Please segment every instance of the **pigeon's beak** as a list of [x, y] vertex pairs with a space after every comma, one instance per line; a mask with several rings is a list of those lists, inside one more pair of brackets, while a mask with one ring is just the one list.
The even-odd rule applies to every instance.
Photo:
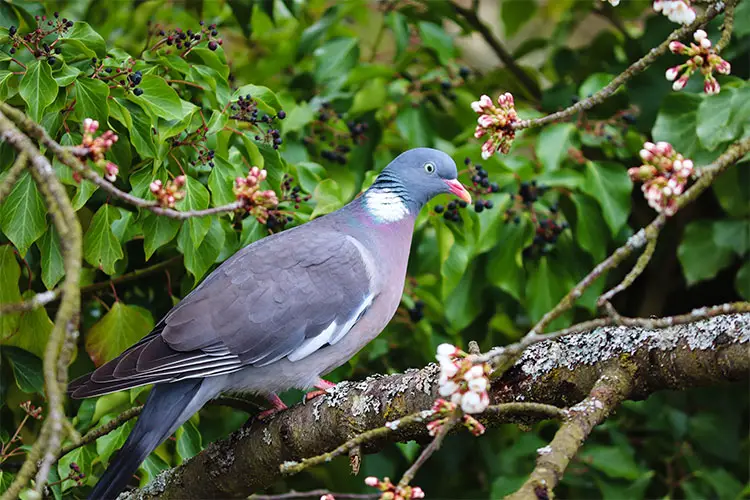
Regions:
[[454, 179], [444, 180], [448, 187], [451, 193], [470, 204], [472, 203], [472, 199], [470, 194], [467, 190], [458, 180]]

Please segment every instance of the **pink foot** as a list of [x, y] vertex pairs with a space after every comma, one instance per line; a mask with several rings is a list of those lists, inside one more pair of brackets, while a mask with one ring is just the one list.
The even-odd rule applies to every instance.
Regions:
[[272, 405], [272, 408], [263, 411], [257, 415], [256, 419], [262, 420], [267, 418], [279, 412], [288, 408], [284, 402], [275, 394], [272, 394], [266, 397]]
[[336, 386], [336, 384], [323, 379], [319, 379], [314, 386], [317, 390], [308, 392], [303, 399], [303, 403], [326, 393], [327, 390]]

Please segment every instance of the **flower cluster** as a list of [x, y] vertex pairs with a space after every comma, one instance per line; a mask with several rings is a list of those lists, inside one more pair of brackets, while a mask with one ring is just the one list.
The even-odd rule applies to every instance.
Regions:
[[160, 179], [154, 180], [150, 185], [150, 190], [155, 196], [159, 205], [165, 208], [173, 208], [176, 202], [184, 198], [186, 194], [181, 189], [186, 184], [186, 178], [184, 175], [180, 175], [173, 180], [168, 180], [165, 186]]
[[655, 143], [645, 142], [644, 147], [639, 153], [644, 163], [640, 166], [629, 169], [628, 173], [633, 181], [643, 181], [642, 189], [649, 205], [657, 211], [672, 215], [676, 208], [676, 200], [684, 191], [688, 181], [694, 172], [693, 162], [675, 151], [673, 147], [667, 142], [659, 142]]
[[510, 147], [515, 136], [514, 123], [518, 121], [518, 117], [514, 107], [514, 100], [512, 95], [506, 92], [498, 97], [496, 107], [487, 95], [482, 95], [480, 99], [471, 104], [473, 110], [479, 114], [474, 136], [478, 139], [486, 135], [490, 135], [482, 146], [482, 159], [487, 159], [499, 151], [505, 154], [509, 152]]
[[425, 497], [423, 490], [417, 486], [401, 486], [393, 484], [387, 476], [381, 482], [377, 477], [371, 476], [365, 479], [365, 483], [369, 486], [380, 489], [381, 493], [380, 500], [403, 500], [420, 499]]
[[[104, 175], [107, 180], [111, 182], [115, 181], [119, 170], [118, 166], [114, 163], [105, 159], [105, 155], [119, 139], [118, 135], [110, 130], [106, 131], [98, 137], [93, 137], [99, 127], [99, 122], [90, 118], [86, 118], [83, 122], [83, 137], [81, 147], [85, 148], [85, 154], [81, 160], [90, 159], [104, 171]], [[74, 178], [80, 183], [80, 174], [75, 173]]]
[[690, 0], [655, 0], [653, 4], [654, 11], [660, 12], [664, 15], [667, 16], [670, 21], [681, 24], [687, 25], [695, 21], [696, 17], [696, 12], [690, 5]]
[[38, 420], [42, 420], [42, 415], [43, 407], [36, 407], [32, 404], [30, 400], [27, 400], [19, 405], [21, 409], [23, 409], [26, 414], [32, 418]]
[[484, 426], [469, 414], [482, 413], [489, 405], [489, 397], [488, 393], [490, 369], [488, 363], [475, 364], [469, 359], [467, 353], [450, 344], [445, 343], [438, 346], [436, 358], [440, 364], [439, 391], [440, 396], [449, 400], [437, 399], [432, 409], [435, 418], [427, 424], [430, 435], [435, 435], [459, 407], [464, 412], [463, 423], [473, 434], [478, 435], [484, 433]]
[[253, 166], [246, 177], [236, 177], [235, 184], [233, 190], [237, 200], [261, 223], [265, 224], [269, 217], [269, 211], [275, 209], [279, 202], [276, 192], [272, 190], [260, 190], [260, 183], [267, 178], [267, 171], [256, 166]]
[[669, 68], [666, 72], [666, 79], [673, 82], [673, 90], [678, 91], [684, 88], [692, 74], [699, 69], [704, 76], [704, 92], [710, 95], [719, 93], [720, 85], [713, 75], [714, 71], [726, 75], [731, 72], [731, 65], [716, 53], [704, 30], [697, 30], [694, 34], [695, 42], [687, 46], [677, 41], [673, 41], [669, 45], [671, 52], [690, 57], [685, 63]]

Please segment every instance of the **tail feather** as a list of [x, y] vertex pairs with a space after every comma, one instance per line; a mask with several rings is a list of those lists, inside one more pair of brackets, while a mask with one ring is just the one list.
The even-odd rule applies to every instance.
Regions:
[[204, 381], [199, 379], [167, 384], [157, 384], [152, 390], [133, 430], [123, 446], [117, 453], [89, 496], [89, 500], [114, 499], [125, 488], [143, 460], [178, 428], [215, 395], [205, 387], [201, 390]]

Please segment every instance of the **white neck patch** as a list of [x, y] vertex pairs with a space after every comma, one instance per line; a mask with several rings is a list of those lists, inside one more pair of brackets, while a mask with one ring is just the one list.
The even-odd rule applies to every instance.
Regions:
[[365, 203], [368, 210], [373, 217], [379, 222], [395, 222], [400, 220], [410, 214], [408, 208], [401, 198], [401, 197], [387, 189], [378, 189], [374, 190], [368, 190], [365, 196]]

